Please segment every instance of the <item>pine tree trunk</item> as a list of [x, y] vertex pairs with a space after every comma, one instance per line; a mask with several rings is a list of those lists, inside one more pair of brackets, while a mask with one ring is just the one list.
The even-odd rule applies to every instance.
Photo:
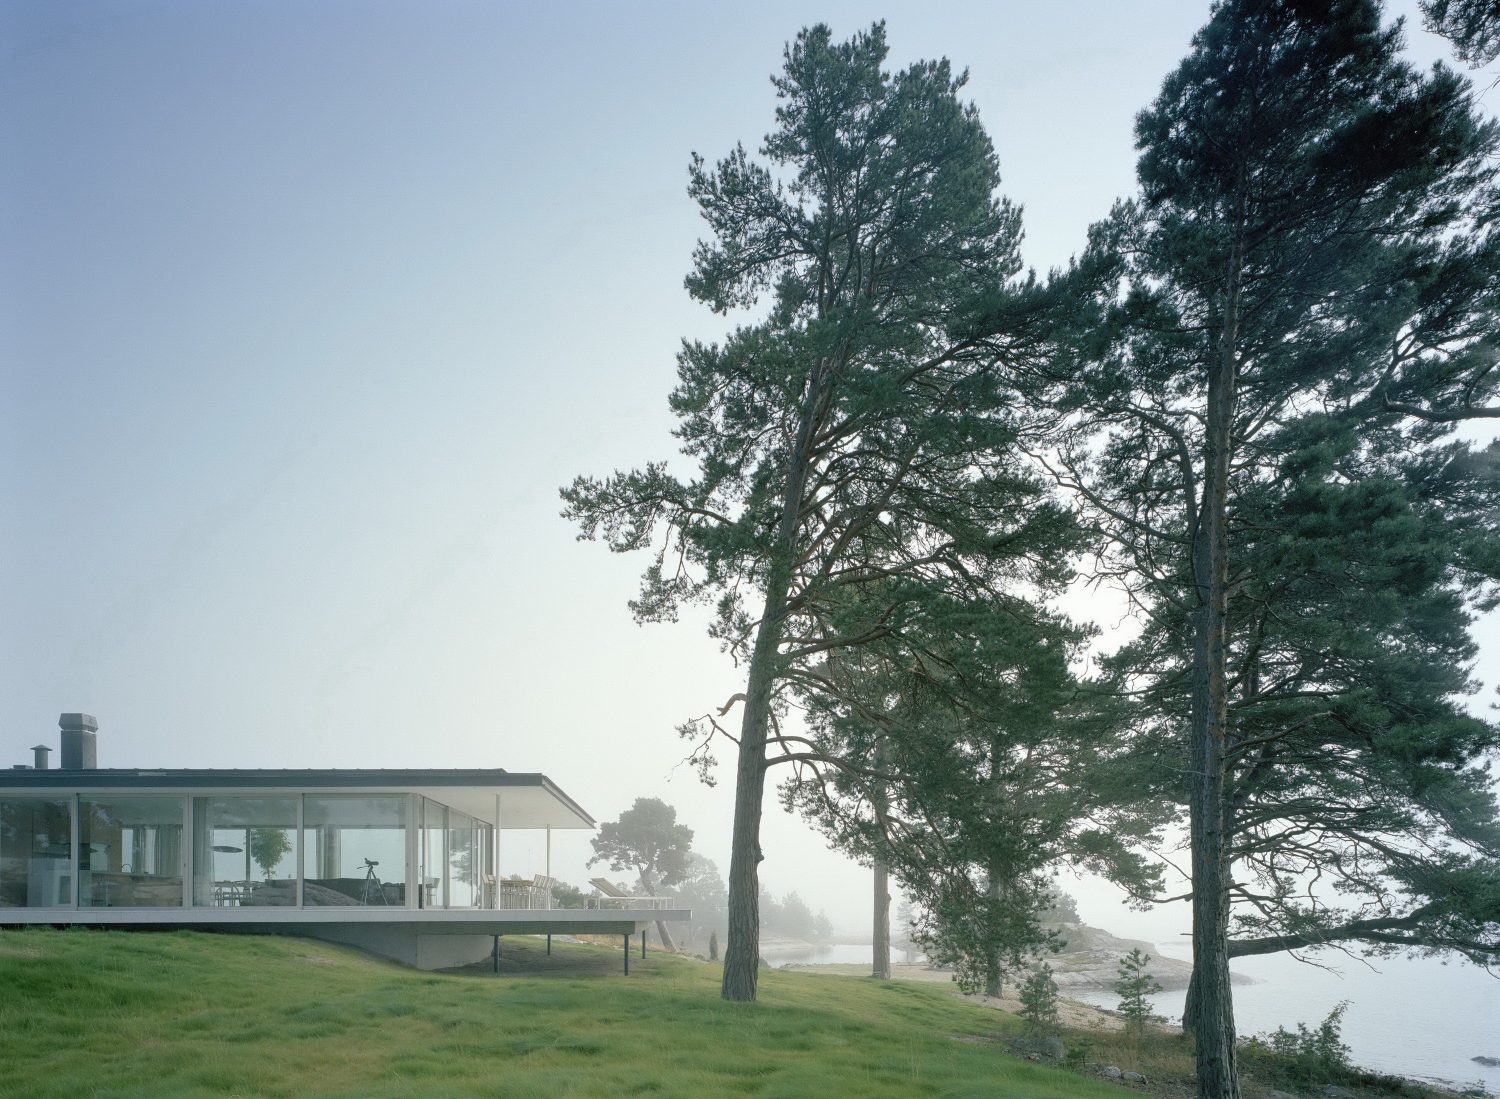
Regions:
[[879, 979], [891, 979], [890, 897], [888, 881], [888, 868], [878, 854], [874, 861], [874, 874], [872, 964], [872, 977]]
[[[891, 976], [891, 951], [889, 869], [881, 848], [877, 848], [873, 861], [872, 978], [889, 980]], [[883, 827], [888, 804], [883, 780], [877, 775], [872, 785], [872, 798], [878, 823]], [[884, 771], [885, 757], [882, 739], [877, 738], [874, 760], [877, 771]]]
[[[771, 619], [762, 618], [751, 666], [739, 747], [728, 890], [728, 933], [720, 995], [726, 1000], [753, 1001], [756, 996], [759, 958], [758, 865], [762, 857], [759, 841], [764, 792], [766, 730], [772, 686], [771, 659], [762, 658], [763, 639], [770, 631]], [[773, 635], [768, 644], [770, 658], [775, 656], [776, 639]]]
[[753, 1001], [756, 997], [759, 958], [758, 865], [763, 857], [759, 842], [766, 768], [765, 753], [772, 696], [778, 673], [779, 651], [791, 580], [791, 568], [809, 467], [808, 453], [815, 427], [830, 395], [828, 363], [820, 363], [813, 371], [803, 398], [796, 439], [788, 460], [787, 481], [766, 581], [765, 602], [749, 664], [739, 747], [728, 890], [728, 933], [721, 986], [721, 998], [733, 1001]]
[[1198, 970], [1195, 966], [1191, 972], [1185, 996], [1184, 1009], [1182, 1019], [1184, 1033], [1190, 1037], [1194, 1037], [1196, 1033], [1196, 1023], [1199, 1012], [1199, 995]]
[[[675, 953], [678, 949], [664, 921], [657, 920], [656, 927], [661, 944], [665, 950]], [[642, 885], [648, 896], [659, 896], [659, 887], [656, 879], [650, 871], [641, 868], [639, 872]]]
[[999, 961], [999, 950], [990, 959], [990, 965], [984, 974], [984, 994], [996, 1000], [1001, 999], [1001, 995], [1005, 990], [1005, 983], [1001, 978], [1001, 961]]
[[[999, 999], [1003, 992], [1002, 962], [1001, 951], [999, 945], [991, 945], [987, 961], [984, 994], [988, 997]], [[991, 863], [987, 870], [989, 880], [987, 892], [988, 896], [997, 900], [1003, 897], [1002, 882], [1003, 872], [997, 860]]]
[[1193, 888], [1193, 1012], [1184, 1025], [1194, 1033], [1198, 1099], [1239, 1099], [1235, 1031], [1228, 963], [1228, 940], [1230, 872], [1226, 823], [1228, 541], [1227, 536], [1228, 484], [1238, 364], [1237, 346], [1243, 229], [1242, 219], [1227, 274], [1223, 322], [1216, 359], [1209, 369], [1205, 432], [1203, 483], [1193, 549], [1193, 569], [1197, 593], [1192, 670], [1190, 835]]

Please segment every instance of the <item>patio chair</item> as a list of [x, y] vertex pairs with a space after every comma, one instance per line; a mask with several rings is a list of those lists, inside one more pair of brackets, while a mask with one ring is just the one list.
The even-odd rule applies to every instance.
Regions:
[[589, 881], [599, 895], [593, 898], [596, 908], [602, 907], [607, 902], [626, 902], [639, 903], [642, 907], [655, 908], [663, 907], [677, 900], [672, 897], [638, 896], [623, 892], [607, 879], [594, 878]]
[[534, 879], [533, 897], [536, 907], [542, 909], [551, 909], [553, 905], [553, 891], [557, 879], [547, 875], [537, 875]]

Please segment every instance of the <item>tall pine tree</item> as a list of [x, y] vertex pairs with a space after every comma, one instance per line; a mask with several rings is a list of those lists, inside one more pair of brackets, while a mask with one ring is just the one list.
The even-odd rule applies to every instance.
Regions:
[[698, 246], [686, 287], [719, 313], [763, 307], [719, 344], [685, 344], [671, 401], [691, 473], [680, 477], [662, 462], [602, 479], [580, 478], [564, 491], [565, 515], [616, 551], [655, 550], [635, 612], [640, 620], [670, 619], [683, 602], [712, 601], [714, 635], [747, 671], [739, 729], [723, 996], [753, 1000], [758, 976], [760, 824], [767, 768], [806, 757], [777, 721], [793, 673], [877, 640], [899, 637], [932, 590], [958, 600], [979, 599], [1053, 568], [1054, 545], [1072, 527], [1015, 459], [1017, 437], [1030, 430], [1012, 393], [1012, 371], [1044, 358], [1054, 295], [1018, 276], [1019, 213], [998, 197], [997, 159], [974, 109], [958, 98], [964, 79], [939, 60], [888, 73], [883, 25], [838, 44], [824, 25], [804, 30], [786, 50], [775, 126], [755, 159], [741, 147], [713, 166], [695, 158], [689, 185], [712, 235]]
[[[1248, 687], [1232, 658], [1257, 605], [1256, 586], [1301, 582], [1308, 569], [1294, 546], [1265, 566], [1247, 547], [1255, 537], [1296, 539], [1298, 531], [1257, 529], [1254, 504], [1294, 472], [1309, 416], [1361, 414], [1406, 433], [1411, 446], [1430, 445], [1455, 419], [1488, 412], [1496, 381], [1484, 318], [1493, 319], [1492, 245], [1470, 213], [1491, 208], [1492, 128], [1475, 118], [1463, 80], [1442, 68], [1422, 75], [1399, 60], [1399, 32], [1382, 26], [1373, 0], [1225, 0], [1194, 39], [1192, 51], [1137, 122], [1141, 194], [1096, 231], [1096, 244], [1121, 256], [1121, 295], [1112, 305], [1113, 335], [1070, 394], [1077, 435], [1051, 457], [1060, 480], [1082, 492], [1114, 548], [1110, 565], [1147, 617], [1147, 638], [1135, 651], [1152, 653], [1134, 672], [1172, 702], [1186, 733], [1195, 971], [1187, 1025], [1195, 1034], [1199, 1095], [1219, 1099], [1239, 1096], [1228, 968], [1238, 818], [1262, 748], [1234, 719]], [[1447, 265], [1462, 278], [1444, 288], [1432, 275]], [[1313, 751], [1331, 768], [1340, 754], [1326, 744]]]

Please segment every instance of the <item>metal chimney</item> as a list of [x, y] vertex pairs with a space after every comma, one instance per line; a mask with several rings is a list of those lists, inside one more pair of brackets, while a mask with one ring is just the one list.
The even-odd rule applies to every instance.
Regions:
[[36, 770], [44, 770], [48, 769], [48, 756], [51, 750], [47, 745], [39, 745], [33, 746], [34, 758], [34, 765]]
[[63, 770], [97, 769], [96, 733], [98, 726], [96, 718], [87, 713], [63, 713], [58, 720], [61, 731], [61, 752], [60, 765]]

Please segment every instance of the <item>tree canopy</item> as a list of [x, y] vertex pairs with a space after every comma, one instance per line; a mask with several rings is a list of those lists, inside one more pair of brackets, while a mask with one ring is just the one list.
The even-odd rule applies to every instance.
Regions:
[[922, 904], [928, 953], [954, 966], [961, 984], [998, 995], [1001, 981], [1056, 940], [1042, 922], [1053, 901], [1052, 873], [1064, 860], [1103, 874], [1144, 896], [1158, 884], [1156, 869], [1135, 847], [1155, 839], [1155, 826], [1142, 805], [1135, 758], [1122, 750], [1112, 703], [1075, 679], [1070, 668], [1091, 632], [1023, 600], [968, 606], [933, 604], [918, 664], [874, 644], [852, 659], [830, 660], [823, 672], [830, 687], [808, 704], [809, 730], [821, 756], [864, 761], [861, 767], [800, 764], [782, 795], [840, 846], [870, 859], [884, 858], [907, 895]]
[[648, 889], [675, 885], [684, 880], [689, 873], [693, 830], [676, 822], [676, 809], [657, 798], [637, 798], [631, 808], [621, 813], [618, 821], [601, 823], [597, 836], [590, 841], [595, 853], [587, 865], [604, 862], [614, 871], [632, 870], [641, 876], [643, 886]]
[[[774, 723], [793, 675], [808, 683], [831, 654], [902, 635], [925, 607], [917, 592], [976, 600], [1003, 586], [1045, 581], [1059, 566], [1054, 544], [1069, 537], [1070, 520], [1017, 460], [1015, 442], [1030, 426], [1015, 395], [1015, 372], [1042, 360], [1058, 293], [1018, 276], [1019, 213], [997, 195], [998, 171], [990, 142], [946, 61], [922, 62], [888, 73], [883, 24], [839, 44], [825, 25], [804, 30], [786, 50], [774, 128], [755, 159], [741, 146], [713, 166], [695, 156], [688, 187], [712, 234], [696, 250], [688, 292], [720, 313], [760, 304], [758, 316], [715, 344], [685, 343], [671, 402], [691, 476], [678, 476], [663, 462], [600, 480], [580, 478], [564, 491], [565, 515], [619, 552], [655, 547], [634, 612], [643, 620], [671, 619], [685, 601], [713, 603], [712, 635], [748, 669], [737, 746], [735, 827], [729, 877], [730, 921], [723, 990], [728, 999], [752, 999], [755, 995], [759, 830], [767, 766], [807, 758], [808, 749]], [[720, 729], [715, 718], [689, 733]]]
[[[641, 888], [647, 896], [659, 896], [661, 889], [682, 883], [691, 872], [693, 830], [676, 822], [676, 809], [656, 798], [638, 798], [631, 808], [622, 812], [618, 821], [603, 823], [591, 843], [595, 853], [587, 865], [603, 862], [615, 871], [634, 870], [637, 874]], [[658, 933], [666, 949], [675, 950], [676, 945], [664, 921], [657, 921]]]
[[[1222, 0], [1136, 126], [1139, 192], [1092, 229], [1087, 253], [1045, 282], [1021, 273], [1019, 212], [999, 197], [995, 153], [945, 60], [888, 72], [883, 25], [838, 43], [824, 25], [806, 29], [786, 48], [774, 128], [754, 156], [741, 146], [713, 165], [695, 155], [688, 187], [709, 228], [686, 282], [696, 300], [743, 321], [718, 342], [683, 344], [671, 401], [684, 460], [574, 482], [562, 495], [582, 537], [652, 554], [634, 610], [640, 620], [670, 620], [688, 603], [712, 608], [711, 635], [746, 669], [745, 691], [681, 729], [705, 773], [722, 738], [738, 749], [724, 997], [753, 999], [759, 929], [759, 825], [767, 773], [786, 765], [782, 796], [849, 850], [888, 866], [934, 918], [970, 974], [994, 976], [1048, 939], [1040, 917], [1057, 860], [1104, 871], [1144, 898], [1155, 886], [1142, 855], [1172, 813], [1188, 818], [1195, 962], [1187, 1021], [1195, 1035], [1200, 1095], [1238, 1096], [1229, 957], [1343, 942], [1378, 950], [1439, 949], [1494, 961], [1500, 896], [1500, 823], [1488, 771], [1500, 728], [1470, 712], [1473, 614], [1496, 606], [1500, 564], [1500, 449], [1465, 442], [1456, 426], [1500, 417], [1500, 248], [1496, 127], [1477, 116], [1467, 81], [1446, 67], [1413, 69], [1375, 0]], [[1080, 665], [1090, 630], [1056, 613], [1054, 601], [1086, 550], [1095, 582], [1122, 589], [1141, 632], [1086, 678]], [[1461, 52], [1489, 50], [1482, 33], [1453, 23]], [[1426, 14], [1442, 28], [1469, 6], [1431, 3]], [[720, 721], [742, 704], [737, 732]]]
[[1421, 0], [1420, 7], [1427, 26], [1434, 32], [1448, 39], [1453, 43], [1456, 56], [1477, 69], [1500, 57], [1500, 8], [1491, 0]]
[[1446, 840], [1482, 841], [1484, 827], [1445, 828], [1444, 798], [1492, 818], [1472, 771], [1495, 741], [1492, 727], [1456, 713], [1468, 657], [1465, 610], [1493, 576], [1493, 512], [1469, 522], [1436, 500], [1489, 492], [1464, 472], [1475, 457], [1449, 438], [1453, 422], [1495, 415], [1495, 241], [1492, 235], [1494, 127], [1476, 118], [1464, 80], [1440, 66], [1423, 75], [1399, 59], [1399, 29], [1383, 27], [1375, 2], [1222, 2], [1138, 125], [1140, 195], [1095, 230], [1095, 246], [1120, 258], [1120, 275], [1087, 366], [1068, 386], [1074, 434], [1044, 460], [1085, 500], [1108, 546], [1103, 570], [1128, 590], [1146, 631], [1114, 664], [1122, 682], [1157, 715], [1158, 743], [1186, 755], [1193, 886], [1195, 966], [1188, 1024], [1196, 1033], [1201, 1094], [1237, 1096], [1228, 970], [1233, 905], [1246, 905], [1235, 926], [1279, 935], [1293, 927], [1360, 930], [1360, 915], [1290, 900], [1320, 866], [1343, 866], [1342, 886], [1366, 891], [1375, 909], [1404, 894], [1402, 850], [1427, 867], [1444, 860]]

